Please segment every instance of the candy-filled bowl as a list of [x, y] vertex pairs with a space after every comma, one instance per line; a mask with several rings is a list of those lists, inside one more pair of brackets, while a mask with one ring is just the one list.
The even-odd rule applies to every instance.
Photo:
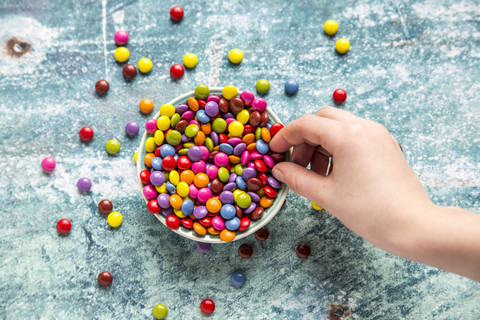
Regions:
[[276, 180], [271, 174], [271, 170], [276, 163], [290, 160], [290, 151], [283, 154], [272, 153], [269, 149], [269, 142], [283, 126], [279, 119], [262, 98], [255, 99], [254, 94], [248, 91], [239, 94], [236, 88], [232, 86], [208, 88], [200, 84], [192, 91], [182, 95], [161, 106], [155, 117], [147, 121], [137, 156], [137, 174], [141, 191], [149, 212], [155, 215], [161, 223], [177, 234], [192, 240], [209, 243], [222, 243], [243, 238], [255, 232], [266, 225], [279, 211], [286, 200], [288, 189], [286, 185]]

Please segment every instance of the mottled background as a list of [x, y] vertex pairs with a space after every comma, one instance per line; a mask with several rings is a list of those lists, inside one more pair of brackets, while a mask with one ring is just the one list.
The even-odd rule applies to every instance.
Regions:
[[[124, 125], [133, 119], [143, 125], [148, 118], [139, 113], [138, 102], [147, 97], [158, 106], [202, 83], [212, 86], [232, 85], [253, 91], [256, 79], [267, 78], [272, 87], [265, 99], [285, 123], [333, 102], [330, 95], [337, 87], [344, 87], [350, 96], [341, 108], [384, 124], [403, 146], [407, 158], [436, 204], [460, 206], [480, 213], [480, 64], [480, 6], [476, 0], [414, 1], [218, 1], [120, 1], [2, 0], [0, 4], [0, 126], [0, 319], [151, 319], [153, 305], [163, 302], [169, 309], [168, 319], [327, 319], [332, 304], [342, 304], [351, 319], [480, 319], [480, 285], [472, 281], [390, 255], [363, 241], [326, 213], [313, 211], [308, 200], [290, 193], [286, 206], [268, 226], [271, 237], [263, 244], [250, 237], [236, 242], [214, 246], [208, 254], [197, 253], [194, 243], [171, 232], [148, 213], [138, 188], [132, 156], [141, 139], [125, 137]], [[131, 63], [144, 56], [153, 59], [154, 71], [127, 84], [121, 75], [121, 66], [114, 61], [113, 32], [124, 27], [130, 34]], [[98, 201], [109, 197], [125, 219], [119, 230], [111, 230], [96, 208]], [[170, 65], [181, 62], [186, 52], [195, 52], [200, 62], [178, 82], [169, 78]], [[29, 52], [19, 57], [10, 55], [5, 45], [13, 37], [30, 44]], [[234, 47], [242, 48], [245, 58], [239, 66], [229, 65], [226, 53]], [[343, 57], [336, 54], [333, 46], [340, 36], [350, 39], [351, 51]], [[106, 97], [100, 98], [94, 92], [94, 83], [101, 78], [107, 78], [112, 88]], [[282, 85], [291, 76], [298, 80], [301, 88], [295, 97], [286, 96]], [[123, 144], [119, 155], [111, 158], [104, 150], [105, 142], [115, 137]], [[59, 236], [54, 226], [59, 218], [69, 218], [74, 225], [69, 235]], [[115, 276], [111, 288], [98, 288], [96, 276], [106, 269]], [[323, 32], [323, 22], [333, 17], [341, 26], [336, 36], [329, 38]], [[39, 163], [46, 156], [56, 157], [57, 167], [52, 175], [43, 174]], [[84, 175], [93, 179], [92, 191], [84, 195], [76, 190], [76, 180]], [[95, 130], [95, 139], [86, 145], [78, 139], [78, 130], [87, 124]], [[245, 287], [238, 289], [231, 285], [230, 274], [241, 269], [248, 276]], [[215, 301], [217, 308], [212, 316], [201, 315], [199, 301], [208, 297]], [[168, 17], [172, 5], [181, 5], [186, 13], [182, 22], [174, 25]], [[313, 254], [307, 259], [299, 259], [294, 252], [297, 243], [309, 242]], [[236, 255], [240, 243], [252, 243], [255, 255], [248, 261]]]

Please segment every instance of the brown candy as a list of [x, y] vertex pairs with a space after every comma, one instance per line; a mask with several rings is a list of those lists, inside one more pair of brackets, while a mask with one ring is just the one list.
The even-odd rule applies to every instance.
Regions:
[[215, 178], [211, 183], [211, 190], [213, 194], [219, 194], [223, 191], [224, 185], [218, 178]]
[[259, 126], [261, 127], [265, 127], [267, 125], [269, 120], [269, 116], [267, 112], [263, 112], [261, 115], [260, 123]]
[[247, 186], [248, 190], [255, 192], [259, 191], [262, 187], [262, 185], [263, 185], [261, 180], [257, 178], [251, 178], [246, 181]]
[[230, 111], [234, 113], [237, 113], [244, 109], [244, 104], [243, 100], [238, 97], [233, 97], [229, 102]]
[[101, 200], [98, 205], [98, 210], [99, 208], [100, 213], [105, 214], [107, 214], [111, 212], [113, 208], [113, 204], [112, 203], [110, 200], [104, 199], [105, 200]]
[[181, 120], [176, 124], [175, 129], [176, 130], [183, 134], [185, 130], [188, 125], [188, 122], [185, 120]]
[[303, 258], [307, 258], [311, 253], [311, 249], [309, 245], [305, 243], [302, 243], [298, 245], [296, 249], [296, 254], [297, 252], [298, 257]]
[[252, 213], [250, 217], [253, 220], [257, 220], [262, 217], [262, 216], [264, 212], [264, 208], [259, 206], [259, 207], [256, 208]]
[[273, 153], [273, 154], [270, 155], [270, 156], [275, 163], [284, 162], [286, 159], [284, 154]]
[[101, 79], [103, 80], [99, 80], [96, 82], [95, 89], [99, 95], [103, 95], [107, 93], [109, 89], [109, 83], [105, 80]]
[[229, 112], [229, 104], [228, 100], [224, 99], [226, 98], [221, 98], [218, 104], [219, 106], [219, 110], [220, 108], [221, 112], [225, 113]]
[[207, 163], [214, 163], [214, 159], [215, 155], [219, 153], [219, 151], [214, 151], [212, 152], [211, 152], [209, 156], [207, 161], [209, 162]]
[[137, 73], [137, 71], [136, 67], [132, 64], [128, 64], [124, 66], [122, 71], [123, 75], [126, 79], [131, 79], [135, 77]]
[[251, 257], [253, 253], [253, 249], [251, 245], [245, 243], [241, 245], [240, 246], [238, 249], [239, 256], [245, 259], [247, 259]]
[[255, 232], [254, 235], [257, 240], [262, 242], [267, 240], [269, 236], [269, 230], [267, 228], [263, 227]]
[[243, 216], [243, 210], [237, 205], [235, 205], [236, 213], [236, 215], [240, 220]]
[[260, 123], [261, 118], [261, 114], [257, 111], [255, 111], [251, 113], [250, 117], [249, 124], [254, 127], [258, 127], [258, 126]]

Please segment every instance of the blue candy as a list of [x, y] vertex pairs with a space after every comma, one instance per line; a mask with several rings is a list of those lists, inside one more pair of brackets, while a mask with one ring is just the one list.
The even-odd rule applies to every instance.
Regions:
[[267, 154], [269, 150], [269, 146], [267, 142], [266, 142], [261, 139], [256, 141], [256, 147], [257, 151], [261, 154]]
[[239, 189], [245, 190], [247, 189], [247, 185], [244, 179], [240, 176], [238, 176], [235, 181], [236, 184]]
[[169, 193], [172, 194], [176, 193], [176, 189], [175, 184], [174, 186], [171, 182], [167, 181], [166, 184], [166, 188]]
[[196, 114], [198, 121], [202, 123], [206, 123], [210, 122], [210, 118], [206, 113], [204, 110], [198, 110]]
[[232, 284], [236, 287], [240, 287], [244, 285], [246, 281], [246, 277], [244, 273], [239, 271], [237, 271], [233, 273], [231, 277]]
[[219, 146], [219, 151], [222, 152], [226, 153], [228, 155], [234, 154], [233, 153], [234, 148], [229, 144], [227, 143], [221, 143]]
[[162, 157], [163, 158], [167, 156], [174, 156], [175, 154], [175, 148], [172, 146], [168, 144], [163, 144], [160, 149], [160, 153]]
[[220, 214], [224, 219], [229, 220], [236, 216], [236, 211], [235, 207], [231, 204], [226, 204], [221, 207]]
[[188, 216], [189, 215], [193, 213], [194, 208], [194, 204], [190, 199], [189, 201], [188, 199], [183, 201], [181, 208], [183, 214]]
[[285, 86], [285, 90], [288, 95], [294, 95], [298, 90], [299, 86], [298, 82], [294, 79], [290, 79], [286, 81]]
[[162, 159], [159, 157], [154, 157], [151, 161], [151, 166], [156, 170], [163, 170], [162, 165]]
[[240, 224], [240, 219], [237, 217], [233, 217], [232, 219], [228, 220], [225, 222], [225, 226], [228, 230], [233, 231], [237, 230], [239, 228]]

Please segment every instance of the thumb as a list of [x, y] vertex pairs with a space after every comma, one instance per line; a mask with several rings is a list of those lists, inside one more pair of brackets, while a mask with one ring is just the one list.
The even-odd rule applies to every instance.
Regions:
[[325, 200], [329, 198], [328, 194], [331, 192], [330, 183], [331, 180], [314, 172], [292, 162], [282, 162], [274, 166], [272, 173], [275, 178], [285, 183], [293, 192], [312, 200], [324, 206]]

